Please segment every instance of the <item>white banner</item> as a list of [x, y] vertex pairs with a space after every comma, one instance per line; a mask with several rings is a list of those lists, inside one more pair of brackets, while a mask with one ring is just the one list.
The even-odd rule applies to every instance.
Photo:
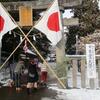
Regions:
[[87, 77], [90, 78], [96, 78], [96, 66], [95, 53], [95, 45], [93, 44], [86, 44], [86, 53], [87, 67]]

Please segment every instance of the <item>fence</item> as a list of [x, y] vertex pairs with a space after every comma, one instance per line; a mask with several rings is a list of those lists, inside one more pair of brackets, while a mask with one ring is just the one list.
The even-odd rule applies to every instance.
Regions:
[[[73, 88], [88, 88], [92, 89], [94, 88], [99, 89], [100, 87], [100, 55], [96, 55], [96, 78], [92, 79], [88, 79], [87, 76], [87, 72], [86, 59], [86, 55], [66, 55], [67, 61], [67, 62], [71, 62], [69, 63], [67, 63], [68, 70], [67, 71], [67, 79], [68, 87]], [[70, 68], [69, 66], [70, 63]]]

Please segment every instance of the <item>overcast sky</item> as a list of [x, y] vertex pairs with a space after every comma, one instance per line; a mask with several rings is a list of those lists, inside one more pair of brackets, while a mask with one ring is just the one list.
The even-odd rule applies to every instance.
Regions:
[[65, 19], [65, 17], [70, 18], [73, 16], [73, 12], [72, 14], [71, 9], [67, 10], [66, 9], [64, 13], [63, 16]]

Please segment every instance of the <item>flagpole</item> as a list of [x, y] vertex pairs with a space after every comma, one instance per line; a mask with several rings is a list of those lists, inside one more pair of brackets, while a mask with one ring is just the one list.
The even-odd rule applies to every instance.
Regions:
[[[27, 36], [30, 34], [25, 35], [25, 34], [19, 26], [18, 27], [19, 29], [27, 40], [31, 45], [38, 55], [40, 56], [41, 60], [43, 60], [43, 61], [47, 66], [49, 69], [54, 75], [63, 88], [67, 88], [66, 87], [63, 83], [58, 77], [52, 69], [50, 65], [49, 67], [49, 65], [42, 56], [36, 48], [28, 38]], [[35, 26], [33, 26], [30, 32], [29, 33], [31, 32], [34, 27]], [[17, 24], [13, 18], [11, 17], [16, 24]]]
[[21, 31], [25, 38], [23, 40], [12, 53], [11, 56], [8, 57], [8, 58], [0, 68], [1, 69], [6, 63], [14, 53], [25, 39], [26, 38], [36, 52], [47, 66], [50, 70], [55, 76], [56, 78], [63, 88], [67, 88], [66, 87], [58, 77], [49, 65], [41, 55], [34, 45], [32, 43], [28, 38], [27, 36], [29, 35], [32, 30], [33, 30], [34, 26], [33, 26], [29, 32], [28, 32], [26, 36], [25, 34], [20, 27], [10, 15], [9, 14], [4, 7], [3, 7], [8, 15], [9, 16], [10, 16], [10, 17], [14, 22], [14, 24], [15, 22], [18, 27], [20, 31]]
[[[21, 31], [25, 38], [28, 40], [28, 42], [30, 43], [33, 48], [47, 66], [49, 69], [52, 72], [60, 84], [60, 83], [63, 88], [66, 88], [66, 86], [63, 83], [63, 82], [59, 79], [59, 77], [55, 74], [55, 72], [52, 70], [51, 66], [49, 66], [49, 64], [45, 61], [45, 59], [42, 57], [42, 55], [39, 53], [39, 51], [36, 49], [36, 47], [32, 44], [32, 42], [28, 39], [28, 37], [27, 37], [28, 35], [26, 36], [25, 33], [22, 31], [22, 29], [18, 26], [19, 30]], [[33, 28], [34, 28], [34, 25]], [[14, 20], [14, 19], [13, 19]], [[15, 21], [14, 22], [15, 22]]]
[[[36, 48], [28, 38], [27, 36], [29, 35], [25, 35], [25, 34], [19, 26], [18, 27], [19, 29], [27, 40], [31, 45], [36, 52], [40, 57], [47, 66], [51, 72], [55, 75], [56, 78], [63, 88], [67, 88], [66, 87], [58, 77], [52, 69], [50, 65], [49, 67], [49, 65], [42, 56]], [[34, 29], [34, 26], [33, 27]]]
[[49, 67], [49, 65], [41, 55], [34, 45], [32, 43], [27, 37], [25, 34], [23, 34], [28, 41], [36, 52], [40, 57], [50, 70], [55, 76], [63, 88], [67, 88], [65, 86], [58, 77], [52, 69], [50, 65]]

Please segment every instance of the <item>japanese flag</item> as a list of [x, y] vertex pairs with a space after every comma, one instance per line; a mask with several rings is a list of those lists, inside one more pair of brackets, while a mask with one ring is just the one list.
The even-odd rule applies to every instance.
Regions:
[[62, 36], [61, 29], [62, 31], [61, 17], [60, 19], [61, 15], [60, 17], [60, 12], [58, 4], [58, 2], [59, 1], [55, 0], [49, 9], [48, 9], [40, 20], [40, 22], [39, 20], [37, 24], [36, 22], [36, 25], [34, 27], [46, 35], [49, 40], [51, 41], [52, 45], [55, 45], [61, 40]]
[[4, 9], [1, 3], [0, 4], [0, 42], [1, 40], [3, 35], [9, 31], [12, 30], [18, 26], [13, 23], [15, 22], [13, 22], [8, 14]]

